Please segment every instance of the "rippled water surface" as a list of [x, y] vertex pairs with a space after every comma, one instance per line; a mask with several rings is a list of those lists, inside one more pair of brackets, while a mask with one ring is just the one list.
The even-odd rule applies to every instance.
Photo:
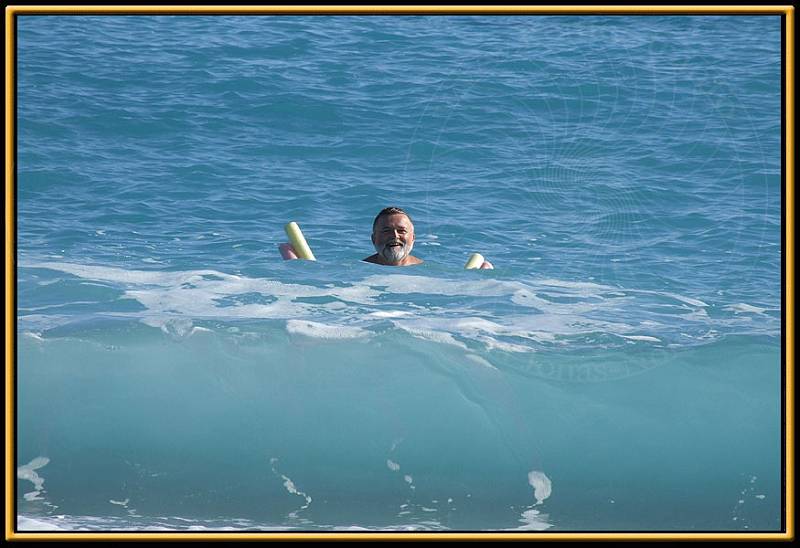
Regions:
[[[781, 529], [781, 22], [778, 16], [22, 16], [18, 18], [17, 119], [18, 341], [18, 525], [21, 530], [180, 530], [771, 531]], [[399, 269], [366, 264], [373, 217], [388, 204], [405, 208], [414, 219], [419, 266]], [[318, 261], [282, 261], [277, 249], [288, 221], [298, 221]], [[481, 252], [496, 269], [464, 271], [470, 253]]]

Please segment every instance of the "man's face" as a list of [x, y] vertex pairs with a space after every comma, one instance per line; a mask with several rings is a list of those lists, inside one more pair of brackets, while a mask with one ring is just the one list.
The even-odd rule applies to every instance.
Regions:
[[371, 236], [376, 251], [387, 263], [392, 264], [398, 263], [410, 255], [414, 241], [414, 228], [409, 218], [402, 214], [394, 214], [380, 217]]

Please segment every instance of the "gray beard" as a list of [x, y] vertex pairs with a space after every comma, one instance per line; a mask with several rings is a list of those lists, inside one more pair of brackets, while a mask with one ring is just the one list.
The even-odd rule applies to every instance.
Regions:
[[376, 252], [389, 262], [399, 262], [409, 255], [413, 247], [413, 242], [412, 244], [404, 245], [397, 247], [391, 247], [387, 245], [382, 248], [375, 246]]

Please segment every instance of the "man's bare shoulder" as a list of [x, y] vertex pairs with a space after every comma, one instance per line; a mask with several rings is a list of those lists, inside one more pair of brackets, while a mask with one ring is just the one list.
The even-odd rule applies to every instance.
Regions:
[[[386, 265], [386, 263], [381, 260], [380, 256], [377, 253], [365, 258], [361, 261], [375, 264]], [[412, 256], [408, 256], [404, 263], [396, 266], [407, 266], [411, 265], [420, 264], [424, 262], [422, 259]]]

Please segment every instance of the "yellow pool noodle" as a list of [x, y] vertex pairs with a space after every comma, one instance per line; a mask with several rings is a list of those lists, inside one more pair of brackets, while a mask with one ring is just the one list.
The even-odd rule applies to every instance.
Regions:
[[470, 257], [465, 265], [464, 269], [473, 269], [480, 268], [484, 261], [484, 257], [478, 253], [473, 253]]
[[298, 257], [302, 259], [312, 260], [316, 260], [297, 223], [292, 221], [285, 225], [285, 231]]

